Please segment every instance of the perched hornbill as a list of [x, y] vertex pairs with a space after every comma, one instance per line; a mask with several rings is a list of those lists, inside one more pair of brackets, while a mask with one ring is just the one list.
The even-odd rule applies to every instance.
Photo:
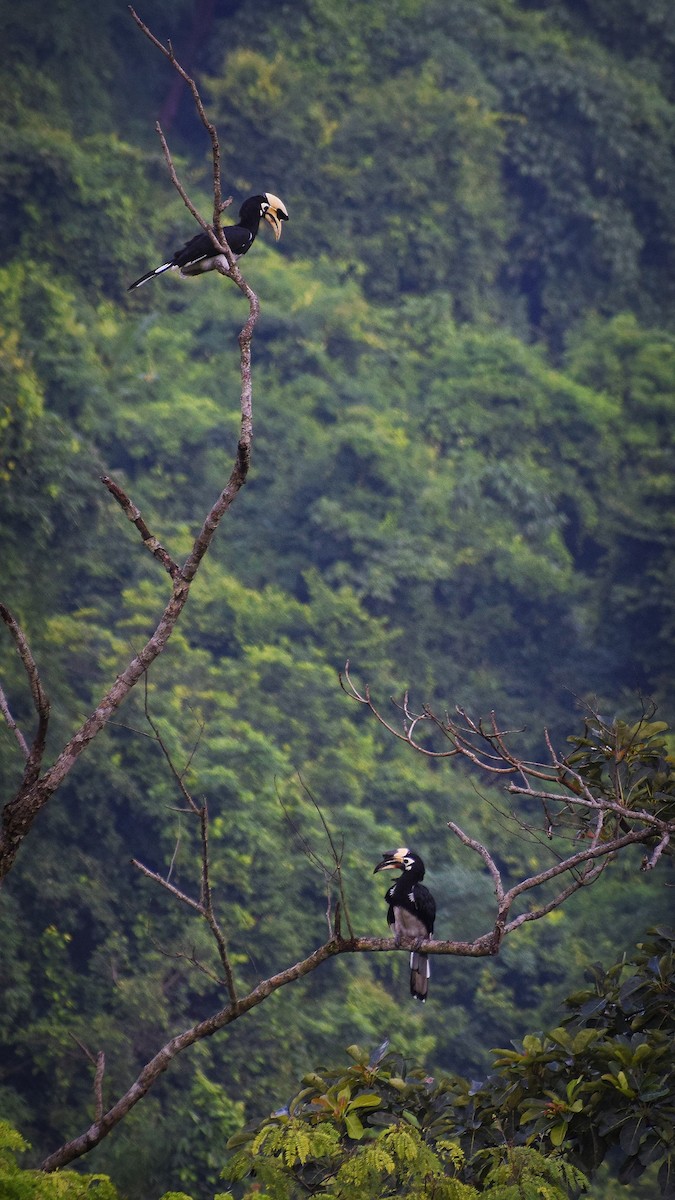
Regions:
[[[402, 871], [402, 876], [385, 892], [385, 899], [388, 903], [388, 924], [398, 943], [402, 937], [428, 939], [433, 932], [436, 909], [434, 898], [429, 891], [421, 882], [425, 873], [424, 863], [420, 857], [406, 846], [384, 854], [382, 860], [375, 868], [374, 872], [397, 869]], [[411, 978], [410, 985], [412, 996], [422, 1002], [426, 1000], [430, 970], [428, 955], [413, 950], [410, 957]]]
[[[259, 223], [262, 217], [271, 225], [276, 241], [281, 236], [282, 222], [289, 219], [286, 207], [279, 198], [270, 193], [249, 197], [241, 206], [238, 224], [223, 228], [223, 235], [236, 260], [243, 256], [250, 248], [258, 232]], [[225, 254], [218, 254], [208, 233], [202, 230], [187, 242], [182, 249], [175, 251], [171, 259], [157, 268], [148, 272], [131, 284], [128, 290], [133, 290], [154, 277], [172, 269], [180, 269], [182, 276], [193, 276], [215, 269], [219, 264], [229, 270]]]

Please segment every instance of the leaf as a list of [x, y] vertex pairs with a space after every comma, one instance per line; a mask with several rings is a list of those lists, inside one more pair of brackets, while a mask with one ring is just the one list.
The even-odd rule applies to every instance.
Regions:
[[662, 1165], [658, 1173], [657, 1179], [661, 1192], [661, 1200], [675, 1200], [675, 1164], [670, 1157]]
[[350, 1111], [345, 1114], [344, 1120], [347, 1132], [350, 1138], [357, 1141], [362, 1139], [364, 1134], [364, 1127], [357, 1115]]
[[626, 1184], [638, 1178], [644, 1172], [645, 1167], [637, 1157], [632, 1157], [625, 1160], [621, 1166], [618, 1175], [618, 1179], [621, 1184]]
[[352, 1044], [346, 1048], [346, 1053], [360, 1065], [366, 1065], [368, 1062], [368, 1055], [356, 1044]]
[[388, 1051], [390, 1043], [389, 1039], [385, 1039], [375, 1050], [370, 1057], [368, 1064], [371, 1068], [377, 1067]]
[[367, 1119], [369, 1125], [378, 1126], [383, 1126], [394, 1125], [398, 1123], [398, 1118], [391, 1113], [383, 1111], [379, 1111], [369, 1114]]
[[572, 1041], [572, 1051], [575, 1055], [584, 1053], [591, 1044], [601, 1036], [600, 1032], [594, 1028], [578, 1030]]
[[567, 1030], [562, 1027], [559, 1027], [547, 1033], [547, 1038], [566, 1050], [572, 1050], [572, 1039]]
[[563, 1143], [567, 1129], [567, 1123], [563, 1121], [558, 1123], [550, 1130], [549, 1134], [550, 1140], [553, 1146], [558, 1147]]
[[366, 1093], [357, 1096], [349, 1103], [349, 1112], [355, 1108], [374, 1107], [379, 1106], [382, 1102], [382, 1098], [378, 1095], [374, 1093]]
[[619, 1144], [624, 1153], [630, 1156], [637, 1155], [644, 1131], [647, 1126], [646, 1119], [642, 1116], [638, 1116], [627, 1121], [622, 1128], [619, 1137]]

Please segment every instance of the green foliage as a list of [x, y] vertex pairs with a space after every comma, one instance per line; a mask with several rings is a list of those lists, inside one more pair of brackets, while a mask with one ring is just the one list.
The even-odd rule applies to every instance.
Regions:
[[[255, 439], [252, 472], [192, 593], [187, 619], [149, 679], [149, 707], [196, 797], [210, 805], [215, 895], [243, 986], [298, 958], [325, 937], [326, 880], [298, 851], [298, 833], [321, 849], [322, 828], [298, 778], [311, 790], [344, 843], [343, 867], [353, 921], [360, 932], [386, 932], [381, 894], [370, 873], [384, 845], [412, 840], [428, 859], [442, 935], [475, 936], [492, 917], [490, 883], [438, 835], [447, 814], [474, 822], [511, 868], [523, 850], [495, 821], [493, 789], [478, 803], [474, 779], [425, 764], [389, 741], [339, 691], [336, 675], [347, 657], [376, 694], [501, 712], [506, 724], [550, 728], [559, 747], [571, 728], [570, 695], [598, 694], [601, 711], [631, 712], [625, 693], [638, 686], [669, 711], [673, 622], [672, 485], [673, 337], [662, 329], [672, 315], [672, 69], [666, 4], [517, 4], [512, 0], [305, 0], [290, 6], [244, 0], [227, 23], [182, 0], [148, 0], [141, 16], [207, 84], [222, 137], [225, 191], [275, 190], [288, 202], [292, 218], [278, 249], [261, 235], [245, 267], [264, 304], [254, 343]], [[50, 7], [28, 0], [2, 6], [0, 211], [6, 241], [0, 285], [0, 547], [4, 598], [25, 626], [53, 704], [48, 758], [71, 734], [152, 627], [167, 597], [166, 581], [97, 480], [109, 471], [127, 488], [156, 535], [179, 559], [230, 470], [238, 429], [240, 295], [222, 279], [162, 280], [127, 298], [127, 282], [191, 234], [189, 217], [171, 190], [151, 126], [160, 110], [182, 178], [208, 214], [205, 132], [173, 92], [174, 75], [116, 3]], [[108, 1097], [129, 1085], [150, 1049], [222, 1002], [222, 990], [185, 964], [191, 954], [218, 971], [207, 937], [126, 865], [133, 854], [194, 893], [198, 886], [196, 840], [146, 729], [141, 696], [133, 698], [45, 812], [2, 899], [1, 1108], [43, 1148], [90, 1122], [91, 1074], [81, 1046], [106, 1049]], [[629, 861], [553, 918], [522, 930], [495, 962], [437, 962], [427, 1012], [402, 1006], [404, 955], [334, 962], [180, 1063], [94, 1158], [129, 1196], [147, 1198], [176, 1183], [210, 1200], [225, 1137], [339, 1044], [381, 1042], [444, 1070], [484, 1073], [487, 1047], [549, 1024], [571, 979], [664, 913], [663, 893]], [[613, 771], [659, 798], [669, 741], [644, 762], [629, 719], [615, 727], [638, 757], [588, 763], [594, 784]], [[2, 638], [3, 686], [24, 731], [35, 721], [18, 656]], [[4, 723], [0, 731], [0, 784], [10, 795], [23, 765]], [[346, 1107], [353, 1133], [374, 1114]]]
[[[348, 1197], [351, 1184], [365, 1195], [415, 1194], [438, 1177], [483, 1193], [508, 1200], [523, 1195], [565, 1196], [585, 1186], [582, 1171], [593, 1172], [612, 1148], [621, 1153], [620, 1182], [636, 1181], [648, 1166], [658, 1165], [661, 1192], [670, 1195], [673, 1146], [674, 1023], [672, 1002], [675, 976], [675, 935], [657, 929], [629, 963], [623, 960], [605, 972], [599, 965], [588, 972], [591, 987], [570, 996], [564, 1023], [544, 1034], [526, 1035], [520, 1049], [495, 1051], [493, 1070], [483, 1084], [472, 1084], [458, 1076], [434, 1079], [421, 1070], [411, 1070], [404, 1058], [387, 1052], [387, 1042], [370, 1057], [355, 1045], [348, 1049], [353, 1065], [306, 1075], [302, 1091], [282, 1110], [236, 1135], [229, 1143], [234, 1153], [226, 1169], [227, 1178], [238, 1179], [254, 1173], [273, 1197], [305, 1194]], [[348, 1118], [357, 1106], [363, 1111], [351, 1126]]]
[[[265, 22], [242, 23], [246, 37], [228, 27], [221, 71], [209, 75], [210, 96], [223, 129], [238, 148], [236, 169], [241, 180], [255, 179], [259, 161], [299, 202], [293, 208], [301, 245], [311, 245], [363, 270], [369, 295], [390, 299], [402, 290], [423, 295], [438, 289], [452, 293], [455, 316], [476, 320], [493, 314], [544, 333], [558, 343], [581, 311], [636, 308], [651, 322], [672, 310], [673, 294], [667, 264], [673, 258], [673, 163], [668, 132], [673, 123], [666, 56], [650, 45], [651, 56], [663, 59], [662, 74], [631, 50], [623, 55], [603, 44], [610, 18], [578, 17], [578, 5], [521, 6], [513, 0], [452, 1], [398, 0], [385, 6], [359, 3], [357, 21], [352, 0], [310, 0], [288, 12], [271, 9]], [[652, 12], [651, 37], [668, 39], [668, 17], [664, 6]], [[330, 224], [318, 219], [329, 197]], [[253, 16], [259, 9], [250, 2], [243, 10]]]
[[[653, 714], [647, 714], [633, 725], [620, 720], [610, 723], [594, 717], [586, 720], [583, 735], [568, 738], [575, 750], [565, 761], [594, 796], [610, 798], [618, 793], [627, 809], [639, 809], [665, 820], [672, 819], [675, 796], [675, 775], [672, 756], [665, 736], [669, 730], [666, 723], [649, 719]], [[571, 779], [563, 772], [562, 782], [576, 790], [579, 786], [578, 780]], [[625, 829], [631, 824], [626, 820], [616, 822], [616, 830]], [[664, 846], [665, 853], [669, 854], [670, 846]]]
[[16, 1156], [29, 1148], [28, 1143], [5, 1121], [0, 1121], [0, 1194], [4, 1200], [83, 1200], [94, 1195], [100, 1200], [118, 1200], [118, 1193], [109, 1179], [102, 1175], [82, 1175], [72, 1171], [64, 1171], [48, 1174], [35, 1170], [23, 1170], [16, 1161]]
[[[496, 1061], [509, 1093], [509, 1107], [520, 1110], [520, 1122], [531, 1135], [544, 1135], [553, 1146], [561, 1145], [587, 1168], [596, 1166], [611, 1146], [618, 1145], [623, 1156], [618, 1177], [623, 1183], [638, 1178], [650, 1163], [662, 1162], [659, 1180], [664, 1195], [671, 1189], [673, 1145], [673, 1087], [675, 1080], [673, 1000], [675, 958], [672, 933], [658, 929], [650, 941], [641, 944], [632, 964], [638, 968], [628, 975], [624, 961], [605, 972], [598, 964], [588, 974], [591, 987], [573, 994], [568, 1001], [570, 1011], [563, 1026], [548, 1033], [545, 1038], [526, 1038], [521, 1053], [504, 1050]], [[542, 1099], [531, 1102], [536, 1082]]]
[[[520, 1147], [496, 1156], [478, 1188], [457, 1178], [464, 1166], [464, 1154], [456, 1143], [440, 1138], [431, 1147], [409, 1113], [403, 1120], [394, 1121], [346, 1154], [336, 1144], [337, 1130], [322, 1120], [312, 1128], [289, 1119], [284, 1125], [263, 1128], [247, 1153], [239, 1153], [227, 1166], [226, 1177], [236, 1181], [253, 1170], [269, 1200], [284, 1200], [308, 1194], [339, 1200], [366, 1200], [404, 1195], [415, 1200], [473, 1200], [483, 1194], [494, 1200], [566, 1200], [572, 1188], [577, 1192], [586, 1185], [583, 1174], [560, 1159], [546, 1157], [530, 1147]], [[245, 1193], [245, 1198], [258, 1194], [257, 1186]]]

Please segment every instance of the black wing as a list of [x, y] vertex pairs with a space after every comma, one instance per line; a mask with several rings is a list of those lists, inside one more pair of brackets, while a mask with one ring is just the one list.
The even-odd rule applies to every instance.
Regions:
[[426, 927], [430, 936], [433, 932], [436, 912], [436, 904], [432, 895], [425, 885], [418, 883], [413, 887], [414, 902], [417, 914]]
[[182, 268], [205, 257], [215, 256], [216, 252], [209, 235], [203, 231], [193, 236], [180, 250], [175, 251], [171, 261], [172, 265]]
[[[215, 257], [218, 253], [210, 237], [206, 232], [202, 231], [194, 236], [179, 250], [175, 252], [171, 260], [172, 265], [183, 268], [202, 259]], [[233, 253], [237, 256], [243, 255], [249, 248], [253, 240], [253, 235], [250, 231], [240, 226], [232, 226], [224, 229], [223, 234]]]

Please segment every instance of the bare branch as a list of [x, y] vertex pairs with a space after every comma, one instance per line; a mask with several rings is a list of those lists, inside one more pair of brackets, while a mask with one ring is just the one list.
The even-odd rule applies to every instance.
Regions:
[[504, 892], [501, 874], [487, 848], [475, 839], [466, 834], [456, 823], [450, 821], [446, 823], [462, 843], [477, 852], [486, 864], [493, 880], [495, 893], [500, 909], [504, 901]]
[[103, 1081], [105, 1070], [105, 1056], [103, 1051], [99, 1051], [97, 1058], [96, 1069], [94, 1081], [95, 1109], [95, 1118], [98, 1122], [102, 1119], [104, 1110], [103, 1097]]
[[504, 934], [511, 932], [522, 924], [531, 921], [540, 919], [560, 906], [573, 894], [583, 887], [588, 886], [597, 879], [609, 864], [611, 858], [605, 857], [594, 867], [590, 867], [579, 877], [575, 878], [567, 887], [563, 889], [547, 903], [521, 914], [513, 920], [504, 926]]
[[[150, 714], [147, 681], [146, 677], [144, 696], [144, 708], [145, 716], [187, 806], [187, 811], [198, 818], [200, 823], [201, 866], [200, 899], [198, 903], [170, 883], [171, 867], [166, 879], [134, 860], [134, 864], [149, 878], [157, 882], [181, 901], [199, 913], [207, 923], [215, 942], [230, 1000], [236, 1003], [237, 996], [234, 977], [228, 954], [227, 941], [218, 921], [213, 907], [210, 877], [208, 808], [205, 802], [201, 807], [195, 801], [184, 781], [185, 771], [179, 772], [155, 722]], [[194, 748], [188, 761], [188, 766], [194, 754]], [[200, 729], [199, 738], [204, 730]]]
[[105, 1054], [101, 1049], [95, 1057], [85, 1044], [82, 1043], [71, 1031], [69, 1035], [90, 1062], [95, 1068], [94, 1082], [93, 1085], [95, 1105], [94, 1112], [96, 1122], [101, 1120], [104, 1111], [103, 1098], [103, 1080], [105, 1072]]
[[144, 682], [144, 715], [153, 732], [154, 738], [162, 753], [173, 777], [190, 811], [198, 816], [200, 810], [185, 784], [183, 774], [177, 770], [167, 746], [162, 737], [158, 727], [152, 718], [149, 707], [148, 685], [147, 672]]
[[[101, 1142], [151, 1089], [176, 1056], [197, 1042], [215, 1034], [257, 1006], [278, 990], [310, 974], [330, 958], [343, 953], [365, 953], [409, 950], [414, 943], [408, 939], [397, 946], [393, 939], [356, 937], [346, 940], [334, 937], [299, 962], [262, 981], [245, 996], [215, 1013], [168, 1041], [142, 1069], [137, 1078], [108, 1111], [82, 1134], [63, 1145], [44, 1160], [42, 1170], [49, 1172], [65, 1166], [81, 1157]], [[483, 957], [495, 954], [493, 935], [489, 935], [472, 943], [423, 941], [413, 945], [426, 953]]]
[[650, 856], [644, 858], [642, 865], [642, 871], [652, 870], [669, 844], [671, 833], [666, 831]]
[[29, 748], [24, 736], [13, 717], [3, 689], [0, 686], [0, 710], [10, 731], [14, 734], [24, 759], [28, 759], [30, 754]]
[[[170, 178], [185, 205], [201, 227], [210, 237], [215, 249], [226, 258], [228, 265], [227, 274], [231, 274], [236, 262], [229, 244], [222, 235], [222, 230], [219, 219], [216, 227], [208, 224], [198, 211], [178, 177], [169, 147], [159, 121], [155, 127], [161, 143], [164, 156]], [[230, 196], [226, 202], [221, 201], [219, 212], [224, 210], [233, 201]]]
[[133, 857], [130, 862], [146, 877], [155, 882], [171, 894], [182, 903], [188, 906], [203, 917], [204, 913], [202, 904], [189, 896], [178, 888], [167, 879], [158, 873], [149, 868]]
[[38, 670], [25, 634], [11, 612], [4, 604], [0, 603], [0, 617], [7, 627], [13, 639], [27, 677], [38, 720], [38, 727], [26, 759], [21, 789], [31, 789], [38, 776], [44, 752], [50, 712], [50, 702], [41, 682]]
[[129, 520], [136, 526], [147, 549], [159, 560], [173, 580], [180, 576], [180, 567], [173, 561], [168, 553], [151, 532], [143, 519], [139, 509], [135, 506], [121, 487], [108, 476], [102, 476], [102, 482], [120, 506]]
[[205, 802], [200, 813], [200, 826], [202, 853], [202, 911], [216, 943], [231, 1003], [236, 1004], [237, 1000], [237, 995], [234, 977], [229, 958], [226, 938], [215, 915], [212, 902], [212, 894], [210, 882], [210, 869], [208, 831], [208, 810]]
[[165, 46], [156, 38], [130, 5], [129, 12], [141, 31], [150, 41], [168, 60], [172, 66], [190, 89], [197, 113], [211, 140], [213, 167], [214, 227], [216, 234], [220, 234], [219, 217], [223, 207], [222, 202], [220, 156], [220, 149], [216, 128], [209, 120], [195, 82], [179, 63], [175, 57], [171, 44]]
[[164, 957], [179, 962], [187, 962], [190, 966], [198, 971], [213, 983], [219, 987], [225, 986], [225, 980], [219, 976], [197, 957], [194, 950], [189, 954], [182, 951], [169, 951], [154, 940], [153, 943]]
[[[413, 740], [410, 727], [405, 722], [403, 734], [394, 726], [388, 722], [376, 708], [372, 700], [368, 685], [363, 694], [359, 692], [350, 676], [350, 662], [346, 661], [344, 672], [339, 672], [338, 676], [340, 685], [347, 695], [361, 704], [367, 706], [379, 722], [393, 737], [410, 745], [426, 757], [435, 758], [447, 758], [455, 756], [458, 752], [456, 747], [449, 751], [430, 751]], [[407, 694], [402, 710], [407, 717], [409, 716], [407, 705]], [[422, 714], [414, 718], [413, 726], [420, 721], [426, 719]]]
[[318, 803], [300, 775], [299, 776], [301, 786], [313, 805], [320, 820], [328, 841], [334, 866], [332, 872], [317, 858], [328, 879], [337, 881], [339, 896], [339, 911], [344, 914], [350, 938], [354, 935], [342, 874], [342, 861], [343, 849], [338, 852], [333, 835]]

